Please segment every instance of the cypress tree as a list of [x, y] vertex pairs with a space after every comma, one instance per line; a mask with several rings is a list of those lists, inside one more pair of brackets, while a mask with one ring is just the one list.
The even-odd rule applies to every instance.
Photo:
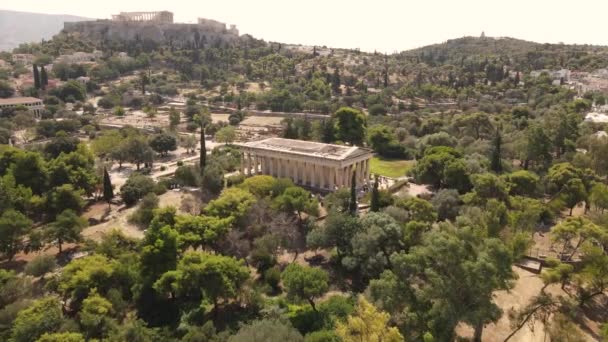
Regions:
[[103, 198], [108, 204], [109, 208], [111, 208], [111, 201], [114, 196], [113, 189], [110, 177], [108, 172], [106, 168], [104, 167], [103, 188]]
[[370, 207], [370, 211], [374, 212], [378, 212], [380, 208], [379, 197], [379, 180], [378, 175], [375, 175], [375, 182], [374, 182], [372, 191]]
[[206, 165], [206, 155], [205, 134], [205, 129], [204, 118], [201, 118], [201, 124], [200, 145], [200, 151], [199, 164], [201, 176], [202, 176]]
[[349, 206], [349, 210], [351, 214], [351, 215], [355, 215], [357, 210], [357, 205], [356, 186], [357, 182], [356, 181], [356, 170], [353, 170], [351, 182], [350, 201]]
[[42, 89], [46, 89], [46, 88], [48, 85], [48, 76], [46, 70], [44, 66], [41, 66], [40, 75]]
[[498, 173], [502, 172], [501, 155], [501, 149], [502, 139], [500, 133], [500, 127], [498, 127], [496, 131], [496, 134], [494, 140], [494, 146], [492, 150], [491, 161], [491, 168], [494, 172]]
[[40, 89], [41, 87], [40, 77], [38, 68], [36, 64], [33, 64], [33, 71], [34, 81], [34, 85], [36, 89]]

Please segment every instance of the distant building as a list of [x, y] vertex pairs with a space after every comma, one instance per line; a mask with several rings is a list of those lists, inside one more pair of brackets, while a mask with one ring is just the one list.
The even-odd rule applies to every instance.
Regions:
[[102, 57], [103, 53], [100, 51], [96, 50], [92, 53], [82, 52], [76, 52], [72, 54], [60, 55], [55, 61], [55, 63], [76, 64], [84, 63], [93, 62]]
[[36, 116], [40, 116], [44, 109], [44, 105], [41, 99], [30, 97], [14, 97], [12, 98], [0, 99], [0, 113], [5, 110], [14, 108], [22, 106], [27, 108], [31, 112], [33, 112]]
[[531, 71], [530, 74], [531, 77], [536, 78], [540, 76], [541, 74], [546, 73], [550, 76], [552, 80], [558, 80], [563, 82], [567, 82], [570, 81], [571, 75], [571, 71], [567, 69], [555, 70], [549, 70], [545, 69], [543, 70], [539, 70]]
[[90, 82], [90, 77], [83, 76], [79, 76], [81, 77], [76, 78], [77, 81], [82, 84], [85, 85]]
[[12, 57], [13, 62], [17, 63], [18, 64], [26, 65], [33, 64], [35, 57], [33, 54], [13, 54]]
[[203, 18], [198, 18], [198, 24], [205, 27], [209, 31], [217, 33], [230, 33], [238, 36], [239, 32], [236, 25], [231, 25], [228, 29], [226, 24], [215, 20]]
[[158, 12], [121, 12], [116, 15], [112, 15], [112, 21], [131, 22], [149, 22], [173, 24], [173, 13], [168, 11], [160, 11]]

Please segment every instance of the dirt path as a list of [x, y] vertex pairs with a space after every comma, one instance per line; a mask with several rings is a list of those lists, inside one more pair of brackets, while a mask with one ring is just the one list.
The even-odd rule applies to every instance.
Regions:
[[[538, 275], [528, 272], [517, 267], [513, 267], [514, 272], [518, 275], [514, 288], [509, 291], [499, 291], [495, 293], [495, 303], [503, 310], [503, 314], [497, 323], [488, 325], [484, 328], [482, 340], [490, 342], [499, 341], [503, 341], [512, 331], [511, 323], [508, 316], [510, 309], [518, 310], [524, 307], [530, 302], [532, 298], [538, 295], [543, 286], [543, 282]], [[549, 336], [545, 337], [545, 327], [541, 322], [537, 322], [532, 326], [526, 325], [509, 340], [515, 342], [546, 342]], [[473, 329], [465, 324], [461, 324], [457, 327], [456, 331], [459, 336], [473, 338]], [[560, 289], [559, 285], [551, 285], [545, 290], [549, 293], [555, 295], [567, 295]], [[592, 336], [580, 330], [587, 341], [596, 341]]]

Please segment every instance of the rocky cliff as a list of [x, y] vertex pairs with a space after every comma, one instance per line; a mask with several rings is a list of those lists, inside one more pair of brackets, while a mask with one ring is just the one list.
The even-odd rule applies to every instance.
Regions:
[[64, 32], [71, 34], [75, 34], [80, 35], [86, 38], [98, 41], [145, 41], [176, 46], [198, 46], [203, 47], [218, 44], [233, 44], [239, 40], [239, 35], [234, 30], [220, 29], [216, 27], [202, 24], [186, 24], [180, 23], [168, 24], [149, 22], [123, 22], [107, 20], [99, 20], [95, 21], [75, 22], [66, 22], [64, 25]]

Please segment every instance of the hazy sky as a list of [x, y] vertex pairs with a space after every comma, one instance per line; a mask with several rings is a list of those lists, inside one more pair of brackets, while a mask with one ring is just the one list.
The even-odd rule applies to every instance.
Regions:
[[144, 0], [6, 0], [5, 4], [0, 4], [1, 9], [60, 14], [71, 14], [97, 18], [110, 18], [110, 14], [122, 11], [143, 11], [166, 10], [174, 12], [176, 22], [195, 22], [197, 17], [209, 18], [237, 25], [241, 33], [248, 33], [258, 38], [273, 41], [350, 48], [360, 48], [364, 50], [390, 52], [418, 47], [468, 35], [478, 36], [483, 31], [489, 36], [507, 36], [540, 42], [592, 44], [608, 45], [608, 0], [389, 0], [213, 0]]

